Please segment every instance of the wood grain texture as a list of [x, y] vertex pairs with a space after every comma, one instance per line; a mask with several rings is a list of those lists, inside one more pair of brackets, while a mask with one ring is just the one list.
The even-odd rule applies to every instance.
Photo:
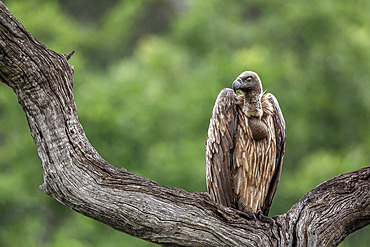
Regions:
[[287, 212], [279, 217], [274, 225], [252, 219], [242, 212], [219, 205], [211, 200], [207, 193], [189, 193], [181, 189], [164, 187], [154, 182], [113, 166], [100, 157], [87, 139], [78, 118], [73, 96], [73, 69], [68, 63], [64, 55], [53, 52], [33, 38], [11, 14], [1, 1], [0, 4], [0, 80], [13, 89], [26, 115], [30, 130], [39, 154], [44, 174], [44, 183], [41, 187], [47, 194], [76, 211], [128, 234], [165, 246], [335, 246], [349, 234], [370, 223], [369, 187], [370, 167], [342, 175], [323, 183], [308, 193]]

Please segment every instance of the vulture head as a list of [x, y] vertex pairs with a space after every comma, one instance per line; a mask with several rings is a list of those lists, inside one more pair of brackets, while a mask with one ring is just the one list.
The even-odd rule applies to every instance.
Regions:
[[249, 71], [243, 71], [237, 78], [233, 83], [233, 91], [240, 90], [244, 93], [249, 94], [253, 94], [258, 95], [262, 94], [262, 86], [261, 81], [259, 77], [255, 72]]
[[244, 113], [249, 117], [253, 117], [261, 119], [263, 112], [261, 102], [261, 98], [263, 93], [262, 90], [262, 86], [261, 81], [259, 77], [255, 72], [249, 71], [243, 71], [237, 78], [233, 83], [233, 91], [239, 90], [242, 92], [238, 97], [238, 103], [242, 108]]

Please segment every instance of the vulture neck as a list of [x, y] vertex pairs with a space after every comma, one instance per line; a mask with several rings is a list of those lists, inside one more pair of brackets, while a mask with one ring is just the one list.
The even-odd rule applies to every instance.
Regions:
[[243, 92], [241, 96], [245, 96], [243, 97], [242, 108], [243, 112], [245, 113], [247, 117], [253, 117], [261, 119], [263, 112], [261, 102], [262, 93], [261, 93], [253, 91], [251, 92]]

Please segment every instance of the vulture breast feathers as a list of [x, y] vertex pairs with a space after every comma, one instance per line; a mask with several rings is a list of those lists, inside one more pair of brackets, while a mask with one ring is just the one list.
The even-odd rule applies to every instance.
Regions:
[[[286, 132], [284, 119], [276, 98], [271, 93], [263, 94], [262, 89], [262, 84], [257, 74], [250, 71], [245, 71], [233, 83], [233, 90], [225, 88], [221, 91], [214, 106], [208, 132], [206, 144], [206, 177], [208, 190], [213, 200], [225, 206], [236, 208], [243, 211], [257, 212], [261, 210], [263, 214], [267, 216], [279, 181], [285, 149]], [[241, 92], [238, 96], [234, 93], [237, 89]]]

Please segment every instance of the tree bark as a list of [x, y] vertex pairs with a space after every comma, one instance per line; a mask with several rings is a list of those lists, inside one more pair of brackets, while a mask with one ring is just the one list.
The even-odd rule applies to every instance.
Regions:
[[44, 45], [40, 44], [11, 14], [1, 1], [0, 4], [0, 80], [13, 89], [25, 113], [43, 167], [44, 183], [40, 186], [43, 191], [63, 204], [82, 214], [104, 223], [122, 232], [165, 246], [336, 246], [349, 234], [369, 224], [370, 220], [369, 192], [370, 167], [341, 175], [321, 184], [308, 193], [287, 212], [274, 220], [260, 220], [251, 218], [249, 214], [219, 205], [212, 201], [207, 193], [190, 193], [178, 188], [169, 188], [111, 165], [102, 158], [88, 141], [78, 118], [73, 92], [73, 67], [69, 65], [65, 56], [50, 50]]

